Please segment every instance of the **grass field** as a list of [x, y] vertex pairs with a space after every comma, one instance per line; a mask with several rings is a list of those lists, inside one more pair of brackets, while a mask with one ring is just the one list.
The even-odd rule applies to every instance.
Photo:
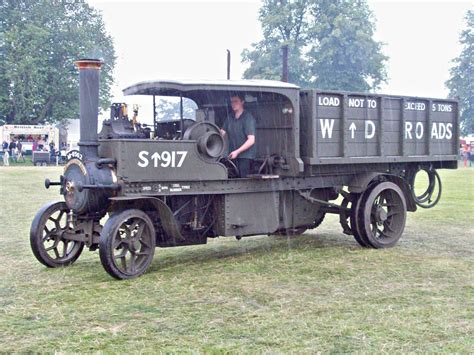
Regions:
[[227, 238], [212, 240], [205, 246], [157, 249], [151, 269], [142, 277], [128, 281], [115, 281], [102, 269], [97, 252], [85, 252], [73, 266], [62, 269], [46, 269], [35, 260], [30, 250], [28, 238], [30, 222], [42, 204], [60, 197], [56, 189], [45, 190], [42, 183], [45, 177], [57, 178], [61, 168], [1, 167], [0, 172], [1, 205], [0, 213], [0, 351], [43, 352], [172, 352], [176, 351], [223, 352], [447, 352], [473, 353], [474, 346], [474, 168], [441, 172], [445, 193], [437, 208], [409, 213], [405, 233], [397, 246], [388, 250], [368, 250], [360, 248], [351, 237], [343, 235], [335, 217], [331, 216], [317, 229], [293, 238], [261, 236], [241, 239]]

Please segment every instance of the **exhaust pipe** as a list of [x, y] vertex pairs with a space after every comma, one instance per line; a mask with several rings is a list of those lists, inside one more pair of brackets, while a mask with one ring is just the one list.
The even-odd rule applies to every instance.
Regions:
[[286, 82], [288, 82], [288, 45], [283, 45], [282, 50], [282, 76], [281, 81]]
[[79, 89], [80, 109], [80, 139], [78, 144], [80, 152], [84, 154], [87, 160], [98, 158], [98, 120], [99, 98], [99, 80], [102, 61], [95, 59], [80, 59], [74, 63], [79, 70], [79, 77], [80, 85]]
[[227, 80], [230, 80], [230, 76], [231, 62], [231, 53], [229, 49], [227, 49]]

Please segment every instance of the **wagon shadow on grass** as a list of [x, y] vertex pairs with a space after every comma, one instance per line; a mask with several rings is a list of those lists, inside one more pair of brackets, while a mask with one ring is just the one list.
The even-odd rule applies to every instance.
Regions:
[[[164, 273], [180, 273], [194, 267], [201, 267], [205, 269], [226, 260], [234, 259], [232, 263], [223, 263], [222, 266], [232, 265], [233, 267], [240, 262], [244, 263], [249, 261], [248, 258], [257, 259], [261, 257], [282, 255], [286, 252], [301, 253], [313, 250], [325, 250], [324, 256], [360, 250], [367, 251], [358, 247], [352, 237], [335, 232], [326, 231], [322, 232], [312, 231], [290, 237], [273, 235], [267, 236], [262, 235], [258, 236], [246, 237], [239, 241], [229, 237], [220, 238], [205, 245], [176, 247], [170, 248], [156, 248], [153, 262], [145, 273], [149, 275]], [[73, 268], [78, 275], [90, 274], [92, 269], [96, 270], [93, 274], [101, 277], [96, 281], [112, 281], [105, 273], [97, 272], [97, 268], [102, 269], [98, 255], [95, 253], [86, 258], [81, 258], [73, 265], [66, 269]], [[53, 272], [58, 271], [58, 269], [49, 269], [46, 271]]]
[[260, 236], [244, 238], [238, 242], [230, 244], [217, 242], [191, 249], [186, 247], [173, 248], [176, 253], [160, 255], [160, 251], [165, 249], [156, 248], [154, 259], [147, 273], [153, 273], [196, 264], [206, 265], [215, 261], [231, 258], [242, 258], [246, 256], [251, 256], [254, 258], [265, 255], [281, 253], [285, 249], [289, 251], [297, 252], [318, 249], [339, 250], [342, 248], [349, 250], [359, 249], [352, 237], [340, 235], [337, 233], [332, 234], [325, 232], [321, 234], [314, 232], [290, 237], [270, 235], [271, 236]]

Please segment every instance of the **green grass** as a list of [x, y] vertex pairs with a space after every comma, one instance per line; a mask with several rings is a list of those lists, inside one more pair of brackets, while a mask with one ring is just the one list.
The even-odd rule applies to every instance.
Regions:
[[282, 237], [220, 238], [204, 246], [158, 249], [149, 271], [137, 280], [115, 281], [102, 269], [97, 252], [85, 252], [73, 266], [61, 269], [46, 269], [35, 260], [30, 250], [28, 236], [31, 219], [42, 204], [60, 197], [56, 189], [45, 190], [42, 186], [44, 177], [57, 178], [61, 168], [1, 167], [0, 172], [0, 320], [0, 351], [111, 352], [168, 352], [187, 351], [210, 352], [449, 352], [472, 353], [474, 346], [474, 168], [441, 172], [444, 188], [442, 200], [436, 208], [409, 214], [405, 233], [396, 247], [388, 250], [368, 250], [360, 248], [351, 237], [343, 235], [335, 217], [330, 215], [320, 228], [289, 239]]

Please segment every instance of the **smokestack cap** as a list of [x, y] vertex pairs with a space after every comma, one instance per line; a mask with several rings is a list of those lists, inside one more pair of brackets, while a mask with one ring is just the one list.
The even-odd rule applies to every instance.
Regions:
[[91, 59], [83, 58], [85, 59], [80, 59], [75, 62], [75, 64], [79, 70], [86, 69], [93, 69], [100, 70], [101, 67], [103, 63], [101, 60], [97, 59]]

